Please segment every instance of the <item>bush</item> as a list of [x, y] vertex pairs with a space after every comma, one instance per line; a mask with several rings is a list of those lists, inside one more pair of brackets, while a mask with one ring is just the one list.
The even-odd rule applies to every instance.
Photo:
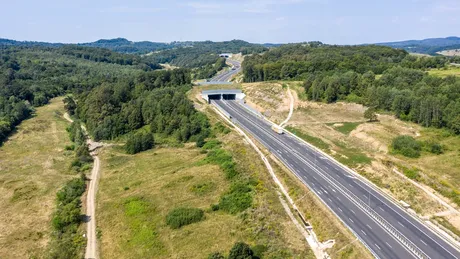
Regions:
[[203, 145], [202, 148], [205, 150], [212, 150], [218, 147], [220, 147], [221, 143], [221, 142], [215, 139], [211, 140], [210, 140]]
[[196, 147], [200, 148], [204, 146], [206, 142], [205, 143], [205, 138], [201, 135], [199, 136], [198, 137], [196, 143]]
[[394, 138], [391, 145], [394, 152], [401, 154], [407, 157], [416, 158], [420, 156], [421, 147], [420, 143], [416, 141], [413, 137], [405, 135], [404, 135]]
[[241, 212], [252, 206], [252, 196], [250, 193], [232, 192], [222, 196], [219, 202], [219, 208], [223, 210], [232, 214], [237, 214], [235, 213]]
[[425, 150], [426, 150], [431, 153], [438, 155], [444, 153], [444, 147], [439, 143], [432, 141], [427, 141], [425, 144]]
[[65, 146], [65, 150], [69, 151], [70, 150], [74, 150], [75, 149], [75, 145], [73, 144], [71, 145], [67, 145]]
[[377, 119], [376, 111], [375, 108], [371, 107], [367, 109], [364, 113], [364, 118], [371, 122], [376, 121]]
[[418, 169], [415, 168], [411, 169], [404, 168], [403, 172], [405, 176], [413, 180], [418, 180], [420, 177]]
[[232, 248], [231, 248], [228, 259], [251, 259], [256, 258], [250, 246], [245, 243], [241, 242], [236, 242]]
[[127, 143], [125, 145], [125, 149], [128, 154], [134, 154], [150, 149], [154, 147], [154, 139], [152, 134], [140, 132], [130, 136], [128, 139]]
[[204, 219], [204, 214], [203, 210], [196, 208], [176, 208], [169, 212], [167, 216], [166, 217], [166, 223], [173, 229], [177, 229], [182, 227], [183, 226], [198, 222]]
[[225, 259], [225, 257], [219, 252], [215, 252], [211, 254], [208, 256], [208, 259]]

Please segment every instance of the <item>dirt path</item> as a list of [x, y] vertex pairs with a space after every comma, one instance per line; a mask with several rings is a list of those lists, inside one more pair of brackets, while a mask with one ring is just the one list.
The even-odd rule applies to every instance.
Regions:
[[284, 127], [288, 121], [289, 121], [292, 116], [294, 107], [294, 99], [289, 87], [288, 85], [287, 91], [289, 95], [290, 99], [290, 107], [288, 117], [282, 122], [281, 122], [279, 126], [282, 127]]
[[[97, 247], [96, 224], [96, 216], [95, 218], [96, 205], [95, 203], [98, 184], [99, 173], [100, 169], [100, 162], [99, 158], [95, 152], [91, 152], [94, 162], [90, 178], [89, 177], [90, 183], [88, 188], [87, 197], [86, 207], [87, 227], [87, 235], [86, 233], [87, 241], [87, 245], [85, 254], [85, 258], [97, 258]], [[96, 142], [93, 142], [89, 137], [86, 142], [90, 148], [95, 145]], [[73, 122], [68, 113], [64, 113], [64, 118], [70, 122]], [[86, 133], [86, 129], [82, 126], [83, 129]]]

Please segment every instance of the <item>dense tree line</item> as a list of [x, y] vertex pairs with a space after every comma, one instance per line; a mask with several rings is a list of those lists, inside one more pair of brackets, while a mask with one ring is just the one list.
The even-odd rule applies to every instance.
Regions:
[[417, 57], [409, 56], [407, 52], [403, 50], [399, 50], [381, 46], [332, 46], [315, 42], [306, 44], [294, 44], [284, 45], [278, 48], [272, 49], [262, 55], [255, 55], [245, 58], [243, 65], [244, 81], [249, 82], [276, 80], [305, 79], [309, 74], [330, 71], [338, 71], [342, 72], [351, 71], [362, 74], [370, 71], [376, 74], [380, 74], [392, 67], [399, 65], [411, 68], [437, 68], [442, 67], [447, 63], [447, 59], [442, 57], [433, 58], [425, 57]]
[[[36, 47], [31, 48], [19, 47], [0, 47], [0, 143], [14, 130], [15, 126], [33, 113], [34, 107], [46, 104], [49, 99], [69, 92], [81, 93], [97, 87], [105, 82], [113, 83], [124, 77], [131, 77], [144, 72], [136, 65], [122, 65], [97, 62], [76, 57], [72, 55], [63, 54], [61, 49]], [[83, 48], [78, 51], [87, 51], [88, 55], [95, 54], [94, 48]]]
[[140, 128], [149, 124], [152, 133], [159, 133], [169, 136], [174, 136], [179, 142], [194, 141], [201, 135], [207, 136], [209, 132], [209, 124], [206, 117], [202, 113], [197, 113], [192, 104], [186, 96], [186, 91], [190, 89], [190, 72], [185, 69], [177, 69], [169, 71], [156, 71], [139, 74], [137, 77], [120, 81], [114, 84], [104, 84], [90, 91], [83, 93], [79, 96], [79, 104], [76, 114], [85, 122], [90, 133], [94, 136], [95, 140], [106, 139], [112, 139]]
[[239, 40], [231, 40], [233, 41], [215, 42], [208, 41], [202, 42], [193, 42], [190, 46], [159, 51], [145, 57], [146, 61], [149, 61], [153, 63], [169, 63], [176, 66], [190, 68], [197, 68], [213, 64], [217, 62], [219, 58], [218, 54], [223, 53], [237, 53], [241, 52], [244, 54], [253, 54], [260, 53], [268, 49], [261, 45], [253, 44]]
[[454, 76], [443, 78], [431, 76], [420, 70], [398, 67], [393, 67], [384, 72], [378, 80], [372, 72], [360, 74], [353, 71], [343, 72], [310, 74], [307, 78], [304, 85], [307, 95], [310, 100], [329, 102], [334, 102], [338, 100], [345, 100], [364, 104], [368, 106], [393, 112], [397, 118], [414, 122], [427, 127], [447, 127], [457, 134], [460, 134], [460, 79]]
[[81, 258], [82, 254], [82, 249], [85, 244], [85, 240], [82, 236], [79, 226], [82, 221], [81, 204], [81, 197], [86, 188], [85, 179], [82, 177], [69, 181], [57, 194], [56, 202], [57, 204], [57, 208], [52, 218], [53, 234], [53, 241], [51, 242], [50, 253], [50, 258], [60, 259], [77, 258]]
[[398, 118], [415, 122], [427, 127], [446, 127], [460, 135], [460, 79], [456, 77], [450, 77], [442, 78], [429, 75], [421, 69], [444, 67], [451, 59], [444, 57], [419, 57], [408, 55], [406, 51], [379, 46], [328, 46], [319, 44], [288, 45], [273, 49], [263, 55], [256, 55], [246, 59], [243, 63], [245, 81], [256, 81], [286, 79], [303, 79], [306, 94], [310, 100], [321, 101], [329, 103], [342, 100], [360, 103], [375, 108], [394, 112]]
[[157, 63], [147, 62], [138, 55], [123, 54], [106, 49], [100, 48], [93, 48], [83, 47], [75, 45], [66, 45], [56, 50], [59, 53], [97, 62], [112, 63], [122, 65], [135, 65], [142, 69], [146, 70], [150, 70], [161, 69], [161, 66]]

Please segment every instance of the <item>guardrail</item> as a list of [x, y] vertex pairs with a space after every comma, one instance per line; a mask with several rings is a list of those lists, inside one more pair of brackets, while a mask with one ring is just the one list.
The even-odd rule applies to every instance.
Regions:
[[[375, 221], [379, 224], [389, 233], [394, 237], [401, 243], [411, 252], [417, 257], [425, 259], [425, 258], [429, 258], [425, 253], [400, 232], [377, 213], [368, 205], [360, 199], [356, 197], [356, 195], [350, 192], [348, 189], [341, 186], [341, 188], [337, 185], [341, 185], [338, 181], [337, 184], [328, 178], [324, 177], [325, 180], [329, 182], [333, 185], [345, 195], [355, 204], [359, 207], [366, 213]], [[264, 118], [265, 117], [255, 113], [249, 109], [246, 109], [253, 113], [257, 116], [275, 125], [274, 123]], [[315, 169], [319, 172], [317, 173], [323, 174], [316, 168]]]

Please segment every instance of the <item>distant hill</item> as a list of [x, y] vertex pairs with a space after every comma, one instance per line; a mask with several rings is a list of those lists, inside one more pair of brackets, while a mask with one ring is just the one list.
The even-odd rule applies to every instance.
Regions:
[[193, 47], [211, 49], [215, 52], [230, 52], [234, 53], [246, 48], [263, 47], [259, 44], [254, 44], [240, 40], [236, 40], [220, 42], [204, 41], [188, 41], [180, 42], [176, 41], [168, 43], [144, 41], [136, 42], [130, 41], [124, 38], [106, 39], [101, 39], [94, 42], [73, 44], [55, 43], [28, 41], [19, 41], [0, 38], [0, 46], [25, 46], [60, 47], [64, 45], [76, 45], [80, 46], [104, 48], [121, 53], [142, 54], [164, 50], [186, 47]]
[[391, 46], [389, 47], [404, 49], [412, 53], [416, 53], [434, 55], [441, 51], [448, 50], [456, 49], [460, 49], [460, 37], [448, 37], [444, 38], [432, 38], [420, 40], [412, 40], [396, 42], [392, 42], [378, 43], [374, 45]]

